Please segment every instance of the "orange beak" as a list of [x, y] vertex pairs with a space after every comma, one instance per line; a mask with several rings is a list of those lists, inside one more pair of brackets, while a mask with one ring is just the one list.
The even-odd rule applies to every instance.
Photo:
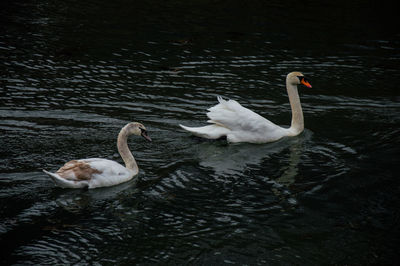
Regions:
[[302, 77], [301, 82], [302, 84], [309, 88], [312, 88], [311, 84], [303, 78]]

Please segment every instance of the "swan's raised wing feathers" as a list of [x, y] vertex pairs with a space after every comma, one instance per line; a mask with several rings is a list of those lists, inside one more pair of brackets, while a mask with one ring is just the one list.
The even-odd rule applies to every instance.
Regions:
[[259, 131], [264, 131], [273, 130], [276, 126], [276, 125], [263, 117], [252, 111], [244, 107], [234, 100], [225, 100], [220, 97], [218, 97], [219, 104], [216, 105], [208, 109], [209, 112], [207, 114], [210, 120], [208, 122], [223, 126], [233, 131], [235, 130], [252, 132]]

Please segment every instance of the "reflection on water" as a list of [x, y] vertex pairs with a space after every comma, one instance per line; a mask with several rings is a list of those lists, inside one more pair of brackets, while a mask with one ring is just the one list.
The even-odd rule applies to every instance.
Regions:
[[248, 167], [252, 165], [259, 165], [263, 162], [261, 161], [270, 159], [272, 155], [282, 152], [284, 150], [289, 148], [290, 152], [290, 165], [297, 164], [299, 159], [292, 155], [292, 152], [297, 154], [302, 151], [296, 151], [301, 148], [301, 143], [306, 139], [310, 139], [312, 133], [307, 131], [297, 138], [286, 138], [280, 141], [263, 145], [247, 144], [234, 144], [229, 145], [225, 143], [221, 145], [222, 144], [214, 142], [202, 144], [194, 146], [194, 154], [198, 154], [199, 160], [201, 166], [213, 168], [216, 174], [221, 175], [225, 174], [229, 175], [240, 174]]
[[[0, 240], [3, 247], [0, 264], [234, 264], [242, 265], [341, 264], [391, 264], [397, 260], [399, 203], [399, 182], [394, 170], [398, 163], [400, 104], [398, 93], [399, 34], [391, 20], [397, 18], [384, 5], [374, 6], [370, 3], [334, 1], [328, 8], [314, 1], [293, 4], [274, 1], [255, 1], [251, 5], [240, 1], [170, 3], [147, 1], [127, 3], [118, 1], [91, 1], [78, 5], [69, 1], [15, 1], [0, 4], [0, 109]], [[176, 125], [203, 121], [206, 109], [215, 104], [217, 95], [233, 99], [280, 125], [289, 125], [290, 109], [284, 83], [286, 74], [294, 70], [303, 71], [310, 79], [314, 89], [300, 89], [306, 129], [300, 136], [262, 145], [239, 144], [230, 146], [224, 141], [204, 141], [189, 136]], [[141, 172], [137, 179], [114, 187], [86, 191], [57, 188], [40, 169], [55, 169], [72, 158], [102, 157], [122, 162], [116, 148], [116, 137], [121, 127], [132, 120], [145, 123], [153, 140], [151, 144], [136, 139], [128, 140]]]

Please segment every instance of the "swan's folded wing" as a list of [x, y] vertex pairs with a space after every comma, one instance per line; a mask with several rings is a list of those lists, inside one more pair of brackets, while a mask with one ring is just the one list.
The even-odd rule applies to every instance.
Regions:
[[230, 100], [226, 101], [220, 97], [218, 97], [219, 104], [208, 109], [209, 112], [207, 114], [210, 120], [208, 122], [223, 126], [233, 131], [261, 132], [265, 132], [269, 130], [274, 130], [277, 126], [273, 123], [263, 117], [252, 111], [242, 106], [235, 100]]
[[130, 170], [129, 170], [120, 164], [112, 160], [95, 158], [85, 159], [81, 160], [89, 164], [91, 167], [97, 169], [99, 173], [94, 174], [94, 178], [90, 180], [89, 188], [103, 187], [112, 186], [129, 180], [139, 172]]
[[91, 167], [92, 168], [97, 170], [97, 174], [103, 175], [106, 176], [117, 176], [130, 175], [129, 171], [122, 165], [118, 163], [115, 161], [110, 160], [101, 158], [91, 158], [87, 159], [84, 159], [80, 160], [90, 165]]
[[86, 162], [82, 160], [73, 160], [68, 162], [57, 171], [56, 174], [62, 178], [73, 181], [75, 181], [90, 180], [94, 174], [101, 173], [98, 169], [91, 167], [91, 165]]

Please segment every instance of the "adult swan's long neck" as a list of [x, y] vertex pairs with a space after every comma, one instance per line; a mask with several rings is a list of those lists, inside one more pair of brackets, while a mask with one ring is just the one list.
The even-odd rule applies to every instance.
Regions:
[[302, 109], [300, 100], [298, 92], [297, 85], [296, 85], [289, 83], [288, 79], [287, 78], [286, 83], [287, 91], [291, 107], [292, 115], [291, 127], [289, 129], [289, 136], [295, 136], [301, 133], [304, 129], [304, 121]]
[[134, 174], [138, 174], [138, 166], [128, 146], [127, 141], [129, 135], [130, 135], [129, 131], [126, 126], [122, 128], [118, 136], [117, 143], [117, 145], [119, 153], [123, 160], [127, 169], [132, 170]]

